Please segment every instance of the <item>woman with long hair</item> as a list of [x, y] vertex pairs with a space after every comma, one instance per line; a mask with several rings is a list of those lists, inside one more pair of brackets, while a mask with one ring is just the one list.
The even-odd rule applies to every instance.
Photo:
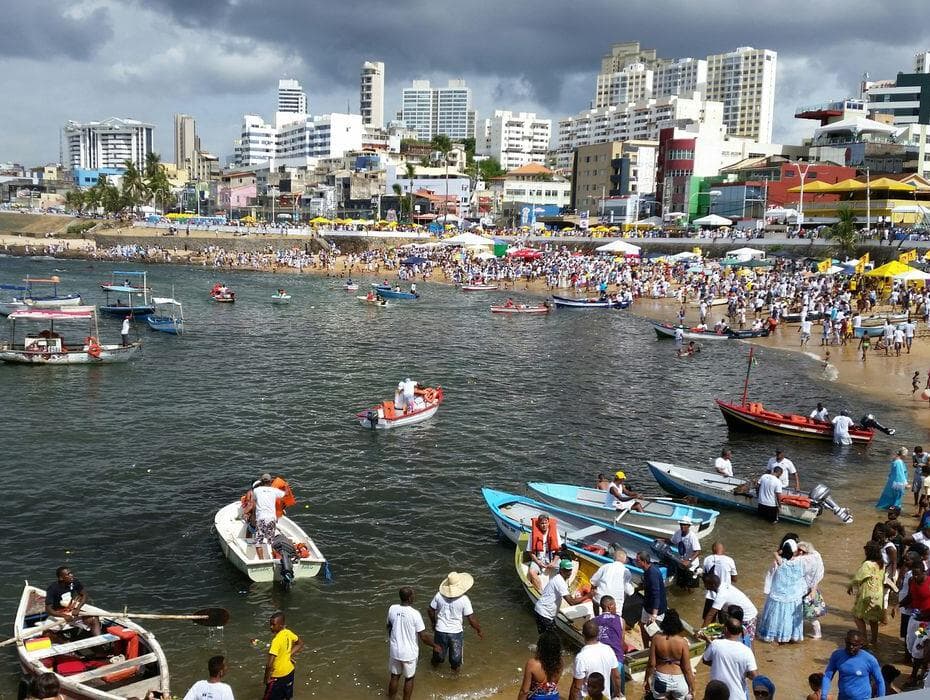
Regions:
[[787, 538], [776, 552], [767, 599], [758, 623], [757, 632], [758, 638], [767, 642], [789, 643], [803, 640], [803, 599], [807, 589], [803, 564], [800, 560], [795, 558], [798, 550], [797, 540]]
[[559, 700], [558, 683], [563, 670], [562, 647], [558, 634], [551, 629], [539, 636], [535, 655], [525, 665], [523, 680], [518, 696], [518, 700]]
[[804, 619], [811, 621], [812, 639], [820, 639], [822, 635], [820, 618], [826, 614], [826, 606], [820, 588], [820, 584], [825, 574], [825, 567], [821, 556], [810, 542], [804, 541], [798, 541], [798, 558], [802, 564], [807, 590], [803, 600]]
[[878, 627], [884, 616], [884, 597], [883, 592], [884, 570], [882, 551], [879, 544], [871, 541], [864, 546], [865, 558], [847, 588], [847, 593], [855, 596], [852, 612], [858, 630], [863, 639], [866, 639], [866, 622], [868, 622], [870, 631], [869, 639], [872, 647], [877, 644]]
[[645, 697], [657, 699], [670, 698], [683, 698], [694, 693], [694, 674], [690, 662], [690, 646], [687, 639], [682, 636], [684, 627], [676, 610], [669, 608], [660, 624], [660, 631], [652, 637], [650, 647], [650, 656], [644, 679]]

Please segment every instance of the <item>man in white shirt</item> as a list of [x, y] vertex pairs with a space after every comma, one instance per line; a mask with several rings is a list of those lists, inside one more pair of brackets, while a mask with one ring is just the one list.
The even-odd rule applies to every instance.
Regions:
[[810, 413], [810, 418], [821, 421], [828, 422], [829, 420], [829, 413], [828, 411], [821, 402], [818, 402], [815, 410]]
[[852, 445], [852, 440], [848, 430], [854, 425], [854, 421], [848, 416], [848, 411], [843, 410], [839, 416], [834, 417], [832, 421], [833, 425], [833, 440], [834, 444], [843, 445]]
[[265, 559], [265, 543], [269, 548], [269, 558], [271, 555], [270, 548], [276, 532], [277, 515], [276, 510], [276, 500], [285, 496], [285, 491], [271, 486], [272, 478], [270, 474], [266, 473], [260, 476], [260, 485], [252, 488], [255, 514], [255, 531], [254, 542], [257, 555], [259, 559]]
[[608, 488], [605, 498], [605, 505], [619, 511], [623, 511], [631, 509], [635, 511], [642, 511], [643, 507], [637, 501], [639, 494], [629, 489], [625, 484], [625, 473], [617, 470], [611, 483]]
[[457, 673], [462, 664], [463, 658], [464, 632], [463, 618], [467, 619], [470, 625], [475, 631], [479, 639], [483, 639], [483, 634], [477, 618], [474, 614], [469, 598], [465, 594], [474, 584], [473, 577], [466, 573], [451, 572], [440, 585], [439, 591], [432, 600], [428, 609], [428, 614], [434, 630], [434, 649], [431, 662], [434, 667], [443, 663], [448, 653], [452, 673]]
[[[705, 574], [714, 574], [719, 578], [721, 586], [725, 587], [735, 583], [737, 579], [737, 570], [734, 559], [726, 555], [724, 546], [722, 542], [714, 542], [712, 549], [712, 553], [705, 557], [702, 564], [702, 568]], [[716, 596], [716, 592], [707, 588], [702, 618], [706, 616]]]
[[407, 411], [414, 411], [415, 390], [418, 383], [408, 378], [403, 381], [403, 395], [405, 406]]
[[796, 468], [792, 461], [784, 456], [784, 450], [780, 448], [776, 450], [775, 457], [769, 459], [767, 466], [767, 472], [773, 472], [775, 467], [781, 467], [781, 473], [780, 480], [783, 487], [788, 487], [790, 481], [789, 474], [794, 474], [795, 488], [800, 491], [799, 475]]
[[782, 469], [780, 466], [775, 466], [772, 473], [763, 474], [757, 482], [757, 509], [760, 515], [771, 523], [778, 523], [779, 503], [778, 495], [782, 493], [783, 489], [781, 477]]
[[121, 334], [122, 346], [125, 347], [129, 345], [130, 319], [127, 315], [123, 320], [121, 328]]
[[626, 594], [633, 594], [632, 575], [626, 566], [627, 554], [622, 548], [617, 548], [614, 552], [614, 561], [601, 566], [590, 579], [590, 584], [593, 588], [593, 603], [595, 616], [599, 615], [600, 599], [606, 595], [612, 596], [616, 600], [617, 609], [622, 611]]
[[805, 318], [801, 320], [799, 329], [800, 335], [800, 345], [802, 347], [809, 342], [811, 336], [812, 326], [812, 322]]
[[741, 700], [747, 697], [746, 680], [756, 677], [757, 665], [752, 650], [741, 642], [741, 626], [738, 620], [729, 617], [724, 627], [724, 637], [710, 642], [702, 657], [702, 662], [710, 667], [710, 679], [722, 682], [729, 688], [729, 697], [736, 700]]
[[742, 621], [745, 633], [751, 640], [755, 635], [755, 625], [758, 614], [758, 609], [745, 594], [734, 585], [723, 586], [717, 574], [705, 573], [702, 579], [705, 589], [709, 592], [713, 592], [715, 597], [710, 609], [706, 613], [703, 621], [705, 626], [712, 623], [719, 612], [726, 609], [730, 606], [739, 606], [743, 612]]
[[682, 346], [684, 337], [683, 333], [683, 329], [679, 327], [675, 327], [674, 333], [675, 347], [679, 348]]
[[208, 680], [197, 681], [186, 693], [183, 700], [234, 700], [233, 691], [228, 684], [221, 682], [227, 671], [227, 667], [224, 656], [212, 656], [208, 662]]
[[543, 590], [534, 607], [534, 614], [539, 634], [555, 628], [555, 620], [563, 601], [571, 605], [576, 605], [582, 602], [582, 595], [574, 596], [569, 593], [567, 581], [573, 573], [573, 562], [566, 558], [560, 561], [558, 574], [552, 577]]
[[419, 653], [418, 641], [441, 653], [441, 647], [435, 647], [432, 637], [426, 630], [422, 615], [412, 605], [415, 593], [411, 587], [404, 587], [399, 590], [400, 603], [390, 606], [387, 616], [387, 631], [389, 638], [389, 667], [390, 679], [387, 693], [389, 700], [394, 700], [397, 695], [400, 677], [404, 676], [403, 699], [408, 700], [412, 697], [414, 681]]
[[599, 641], [599, 624], [593, 620], [589, 620], [583, 624], [582, 633], [585, 640], [585, 644], [575, 657], [573, 668], [573, 679], [568, 697], [573, 700], [588, 695], [586, 681], [589, 675], [594, 672], [600, 673], [605, 678], [605, 697], [612, 698], [620, 696], [620, 679], [616, 654], [611, 647]]
[[701, 550], [700, 546], [700, 542], [697, 536], [692, 530], [692, 522], [690, 517], [685, 516], [678, 521], [679, 529], [672, 536], [670, 542], [672, 546], [676, 549], [682, 561], [686, 566], [690, 566], [693, 560], [700, 555]]
[[732, 455], [731, 450], [725, 448], [721, 450], [721, 456], [715, 459], [714, 467], [717, 472], [723, 476], [729, 477], [733, 477], [733, 470], [731, 460]]
[[913, 341], [917, 328], [917, 323], [913, 320], [909, 320], [905, 323], [904, 328], [905, 342], [908, 354], [910, 354]]

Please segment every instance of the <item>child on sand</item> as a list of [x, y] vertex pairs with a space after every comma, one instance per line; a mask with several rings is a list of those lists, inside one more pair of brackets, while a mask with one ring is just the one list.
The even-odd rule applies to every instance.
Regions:
[[809, 675], [808, 679], [809, 687], [811, 688], [812, 692], [806, 696], [806, 700], [830, 700], [831, 696], [829, 695], [825, 698], [821, 698], [821, 685], [823, 678], [823, 673], [817, 672]]
[[912, 395], [918, 391], [919, 387], [919, 380], [920, 372], [916, 370], [912, 378]]

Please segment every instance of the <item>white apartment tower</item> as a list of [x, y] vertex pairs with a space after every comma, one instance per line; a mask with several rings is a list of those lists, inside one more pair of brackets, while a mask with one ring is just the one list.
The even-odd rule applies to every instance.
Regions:
[[628, 65], [616, 72], [598, 74], [594, 108], [598, 108], [641, 101], [653, 97], [654, 72], [643, 63], [637, 62]]
[[498, 160], [503, 168], [508, 171], [521, 167], [530, 163], [544, 163], [549, 149], [552, 125], [551, 120], [538, 118], [535, 113], [514, 113], [510, 111], [496, 110], [491, 118], [484, 120], [483, 127], [476, 141], [476, 151], [480, 154], [493, 157]]
[[275, 115], [275, 127], [280, 127], [289, 122], [305, 118], [308, 113], [308, 104], [306, 94], [298, 81], [294, 79], [280, 79], [278, 83], [277, 108]]
[[153, 125], [132, 119], [118, 118], [111, 118], [97, 122], [80, 123], [69, 121], [63, 129], [64, 149], [64, 160], [71, 169], [125, 168], [125, 161], [131, 161], [139, 170], [144, 167], [146, 153], [153, 152]]
[[930, 51], [923, 51], [925, 52], [920, 52], [915, 55], [914, 64], [914, 72], [916, 73], [925, 74], [930, 73]]
[[707, 59], [707, 99], [722, 102], [724, 106], [724, 123], [727, 127], [729, 135], [748, 138], [764, 143], [771, 143], [774, 117], [774, 99], [777, 55], [774, 51], [749, 47], [741, 47], [728, 53], [710, 55]]
[[364, 125], [380, 129], [384, 127], [384, 83], [385, 71], [383, 62], [371, 62], [365, 61], [362, 66], [360, 78], [360, 111]]
[[653, 85], [653, 97], [661, 97], [674, 95], [689, 96], [696, 92], [702, 94], [706, 93], [708, 61], [689, 57], [664, 61], [654, 70]]
[[235, 148], [235, 161], [237, 166], [248, 166], [261, 164], [274, 158], [276, 154], [277, 129], [273, 126], [266, 123], [262, 117], [257, 115], [244, 115], [240, 135]]
[[402, 108], [398, 116], [407, 127], [417, 132], [418, 139], [428, 141], [438, 134], [443, 134], [455, 141], [475, 136], [475, 113], [471, 105], [471, 91], [462, 80], [450, 80], [445, 88], [432, 88], [428, 80], [413, 80], [411, 87], [403, 89]]
[[193, 159], [194, 152], [200, 150], [199, 138], [197, 137], [195, 120], [192, 116], [185, 114], [174, 114], [174, 159], [176, 167], [180, 170], [187, 167], [187, 162]]

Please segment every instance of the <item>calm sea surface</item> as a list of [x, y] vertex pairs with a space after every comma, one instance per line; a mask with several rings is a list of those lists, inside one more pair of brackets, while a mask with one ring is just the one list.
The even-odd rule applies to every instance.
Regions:
[[[157, 266], [148, 268], [150, 286], [184, 301], [189, 331], [181, 339], [135, 327], [144, 342], [144, 357], [128, 365], [53, 368], [0, 366], [0, 430], [7, 495], [0, 517], [0, 613], [11, 623], [24, 579], [45, 586], [61, 563], [70, 565], [102, 607], [149, 612], [186, 612], [208, 606], [227, 607], [233, 620], [222, 632], [169, 621], [150, 624], [166, 651], [178, 696], [205, 673], [205, 659], [216, 653], [227, 654], [236, 697], [258, 697], [265, 656], [268, 614], [279, 608], [308, 647], [298, 663], [298, 697], [371, 698], [383, 693], [387, 660], [383, 618], [400, 585], [414, 585], [422, 609], [450, 570], [468, 571], [477, 579], [470, 596], [487, 637], [481, 643], [468, 629], [463, 676], [430, 670], [423, 650], [418, 697], [478, 697], [515, 683], [536, 634], [531, 611], [512, 569], [512, 550], [500, 543], [479, 491], [482, 484], [521, 492], [526, 480], [591, 482], [596, 472], [624, 467], [635, 489], [658, 494], [643, 461], [649, 457], [705, 468], [725, 443], [733, 447], [736, 470], [747, 477], [773, 453], [776, 437], [736, 435], [730, 438], [712, 397], [736, 395], [741, 388], [748, 345], [734, 342], [711, 343], [694, 359], [676, 360], [672, 343], [657, 341], [650, 325], [627, 312], [559, 311], [545, 318], [500, 318], [487, 313], [491, 294], [464, 294], [450, 287], [422, 284], [422, 299], [376, 310], [360, 304], [333, 279]], [[761, 351], [751, 393], [775, 407], [807, 409], [822, 398], [833, 411], [848, 406], [857, 417], [868, 407], [901, 431], [893, 443], [881, 435], [872, 447], [835, 450], [830, 445], [783, 441], [807, 486], [823, 480], [864, 525], [874, 520], [869, 508], [883, 483], [891, 444], [914, 446], [919, 432], [890, 410], [868, 405], [821, 380], [817, 362], [776, 351]], [[265, 470], [288, 477], [300, 503], [290, 513], [308, 531], [331, 562], [335, 580], [300, 582], [290, 594], [248, 581], [224, 559], [211, 528], [213, 515]], [[405, 376], [446, 388], [447, 401], [434, 420], [407, 430], [368, 432], [353, 422], [354, 412], [386, 397]], [[778, 532], [740, 514], [725, 513], [717, 532], [740, 563], [742, 587], [756, 593]], [[113, 263], [2, 258], [0, 282], [13, 284], [27, 275], [60, 274], [65, 291], [82, 291], [88, 304], [103, 302], [98, 283], [109, 278]], [[861, 541], [829, 514], [804, 534], [836, 558], [861, 551]], [[9, 648], [1, 653], [0, 698], [13, 695], [19, 670]], [[207, 291], [220, 279], [238, 291], [236, 305], [212, 304]], [[675, 603], [686, 610], [700, 609], [700, 594], [675, 594]], [[274, 307], [269, 297], [281, 285], [293, 295], [291, 306]], [[117, 342], [118, 322], [102, 319], [102, 338]]]

